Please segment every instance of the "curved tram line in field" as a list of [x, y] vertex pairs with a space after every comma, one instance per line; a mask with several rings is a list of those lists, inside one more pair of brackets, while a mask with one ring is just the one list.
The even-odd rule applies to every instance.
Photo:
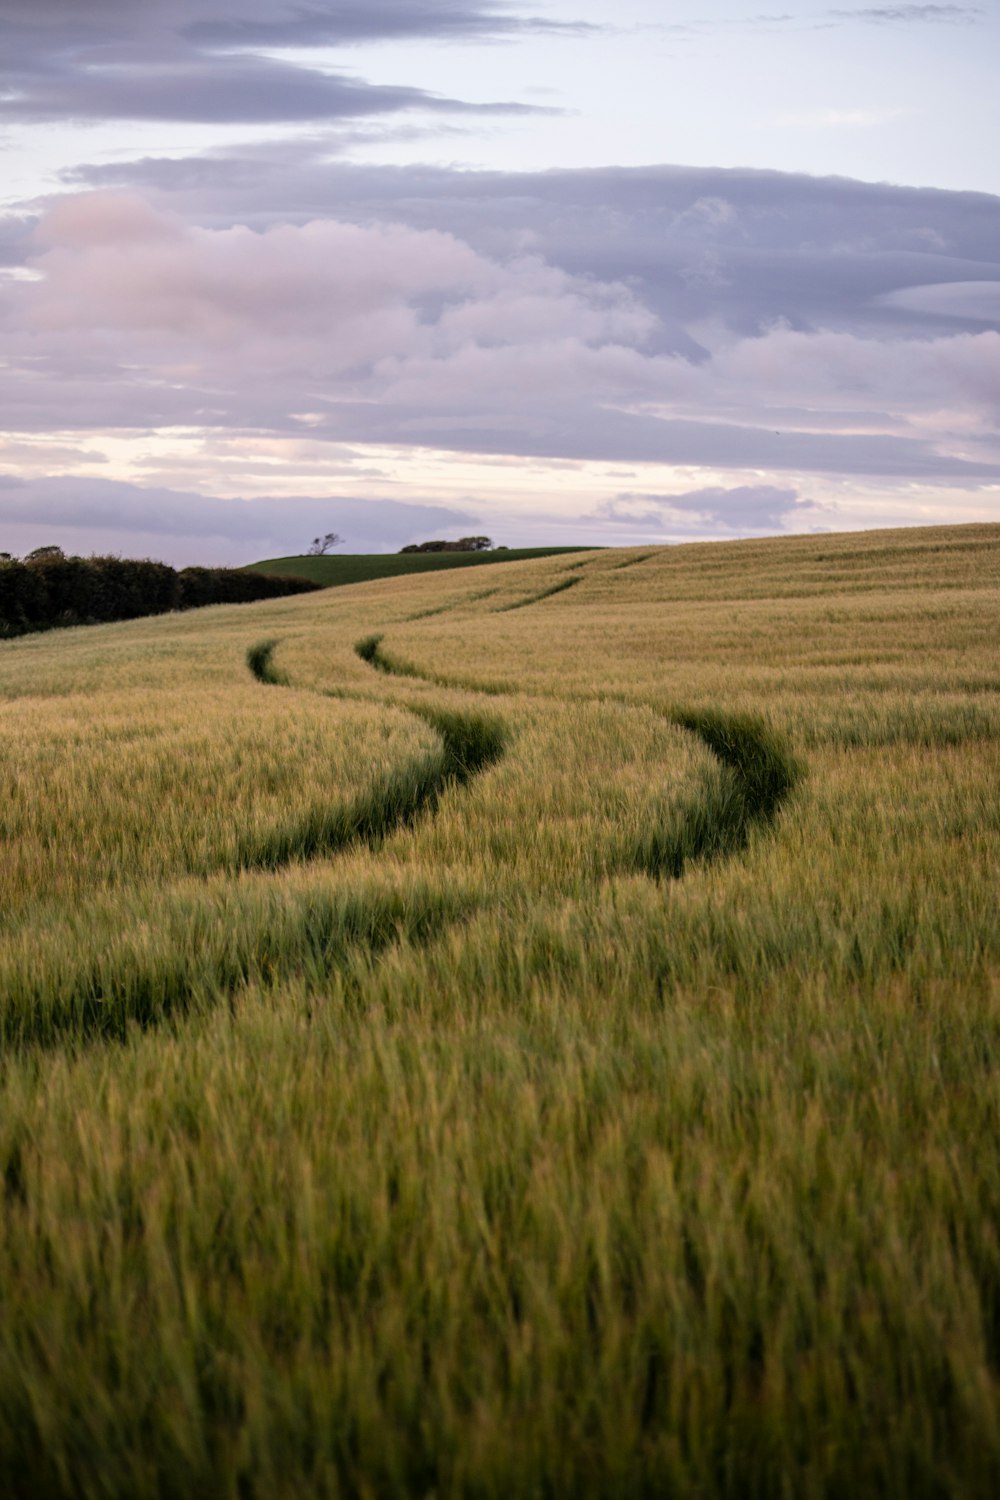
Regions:
[[[802, 775], [802, 770], [767, 725], [751, 716], [707, 710], [676, 710], [666, 716], [670, 722], [696, 735], [718, 760], [724, 773], [721, 787], [703, 789], [701, 796], [688, 802], [680, 826], [650, 828], [641, 846], [634, 850], [633, 868], [656, 878], [679, 878], [690, 861], [734, 855], [745, 847], [753, 826], [773, 826], [782, 805]], [[373, 635], [356, 642], [355, 653], [375, 669], [392, 676], [422, 680], [431, 684], [498, 696], [504, 690], [490, 685], [479, 689], [423, 671], [411, 663], [396, 662], [381, 651], [382, 635]]]
[[[504, 726], [491, 716], [407, 705], [408, 710], [424, 720], [440, 737], [441, 749], [415, 760], [379, 782], [346, 808], [331, 809], [327, 816], [272, 836], [270, 845], [258, 856], [240, 863], [242, 868], [274, 869], [292, 862], [330, 855], [360, 843], [375, 848], [397, 829], [410, 826], [422, 812], [433, 812], [442, 793], [452, 784], [464, 785], [504, 755], [508, 737]], [[268, 685], [288, 685], [288, 678], [273, 664], [274, 639], [248, 649], [247, 664], [256, 679]]]
[[[16, 964], [0, 980], [6, 1001], [0, 1009], [0, 1049], [125, 1039], [131, 1027], [145, 1028], [237, 992], [246, 985], [299, 981], [308, 992], [319, 994], [337, 969], [349, 984], [352, 964], [363, 964], [402, 941], [422, 945], [483, 908], [482, 893], [440, 888], [433, 880], [416, 879], [409, 885], [344, 889], [322, 884], [304, 894], [267, 880], [254, 890], [181, 884], [164, 890], [155, 932], [142, 917], [108, 949], [66, 960], [74, 934], [53, 934], [51, 962]], [[466, 785], [505, 755], [511, 736], [502, 722], [488, 714], [407, 703], [400, 706], [423, 718], [440, 737], [440, 747], [386, 775], [353, 802], [259, 838], [239, 852], [231, 872], [268, 872], [364, 846], [377, 849], [390, 835], [433, 813], [446, 790]], [[669, 826], [650, 828], [624, 861], [621, 872], [642, 873], [654, 879], [677, 879], [692, 861], [728, 857], [743, 849], [754, 825], [770, 826], [801, 773], [765, 725], [746, 716], [676, 711], [669, 721], [697, 735], [721, 763], [724, 775], [694, 790]], [[274, 640], [259, 643], [247, 652], [247, 666], [262, 685], [287, 685], [289, 679], [274, 665]], [[425, 673], [408, 664], [398, 666], [381, 653], [380, 636], [359, 641], [355, 651], [374, 668], [394, 676], [424, 679]]]
[[[583, 580], [579, 576], [563, 578], [543, 589], [522, 599], [496, 607], [494, 613], [508, 612], [531, 606], [568, 590], [576, 586]], [[574, 568], [581, 568], [584, 564], [575, 564]]]
[[[473, 911], [476, 904], [465, 891], [444, 891], [432, 881], [415, 880], [409, 886], [342, 890], [326, 885], [304, 895], [268, 881], [253, 891], [183, 881], [162, 890], [155, 931], [143, 912], [105, 949], [66, 959], [78, 934], [75, 927], [53, 933], [42, 962], [14, 963], [0, 977], [0, 1049], [125, 1039], [131, 1026], [146, 1028], [237, 991], [249, 984], [300, 980], [310, 992], [320, 991], [334, 969], [348, 970], [353, 957], [374, 955], [400, 941], [424, 942]], [[353, 801], [248, 839], [227, 867], [230, 874], [266, 873], [362, 847], [377, 848], [391, 835], [433, 811], [446, 789], [466, 784], [505, 754], [507, 731], [493, 716], [409, 705], [438, 734], [441, 745], [382, 777]], [[261, 683], [284, 686], [289, 679], [273, 663], [274, 640], [259, 643], [247, 652], [247, 665]]]

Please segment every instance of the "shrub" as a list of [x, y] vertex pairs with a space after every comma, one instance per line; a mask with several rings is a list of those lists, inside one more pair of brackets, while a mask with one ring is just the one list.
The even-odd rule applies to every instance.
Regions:
[[271, 575], [224, 568], [189, 567], [177, 574], [179, 597], [178, 608], [189, 608], [215, 603], [244, 603], [316, 590], [322, 585], [300, 577]]

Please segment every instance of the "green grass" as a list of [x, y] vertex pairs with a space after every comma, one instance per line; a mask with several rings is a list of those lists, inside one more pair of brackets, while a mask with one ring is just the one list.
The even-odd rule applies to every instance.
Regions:
[[512, 548], [500, 551], [412, 554], [331, 554], [323, 556], [294, 556], [265, 560], [249, 565], [249, 570], [274, 575], [303, 577], [326, 586], [336, 586], [411, 575], [533, 559], [577, 554], [600, 549], [572, 547], [543, 547], [539, 548]]
[[0, 1494], [16, 1497], [578, 1496], [992, 1497], [1000, 1486], [1000, 526], [590, 553], [576, 566], [544, 557], [468, 575], [405, 577], [293, 599], [19, 640], [0, 649], [0, 1183]]

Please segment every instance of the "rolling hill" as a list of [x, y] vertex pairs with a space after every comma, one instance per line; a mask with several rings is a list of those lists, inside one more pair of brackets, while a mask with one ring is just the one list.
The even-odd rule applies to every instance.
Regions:
[[302, 555], [263, 560], [250, 565], [248, 570], [274, 575], [304, 577], [326, 586], [353, 584], [428, 572], [436, 572], [553, 557], [598, 549], [560, 548], [513, 548], [496, 551], [408, 554], [401, 553]]

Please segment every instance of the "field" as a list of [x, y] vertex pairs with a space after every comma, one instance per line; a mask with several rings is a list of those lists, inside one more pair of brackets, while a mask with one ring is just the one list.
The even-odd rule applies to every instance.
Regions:
[[293, 556], [263, 560], [249, 566], [249, 570], [275, 575], [304, 577], [326, 586], [360, 583], [421, 573], [522, 561], [538, 558], [577, 555], [577, 549], [543, 547], [474, 552], [407, 554], [395, 553], [361, 554], [333, 553], [321, 556]]
[[1000, 1485], [1000, 527], [978, 526], [565, 555], [23, 639], [0, 646], [4, 864], [0, 873], [0, 1161], [6, 1200], [0, 1246], [0, 1494], [31, 1497], [568, 1496], [993, 1496]]

